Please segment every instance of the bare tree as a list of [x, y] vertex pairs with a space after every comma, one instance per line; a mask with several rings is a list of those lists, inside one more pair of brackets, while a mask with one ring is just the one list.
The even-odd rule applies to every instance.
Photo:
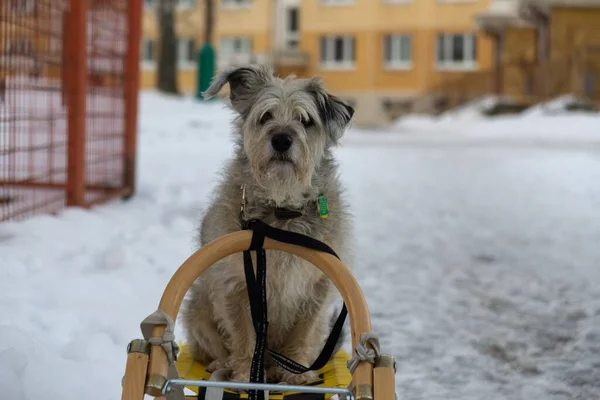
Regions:
[[212, 44], [214, 28], [214, 5], [213, 0], [205, 0], [206, 4], [205, 11], [205, 33], [204, 40], [205, 38], [205, 44], [213, 45]]
[[157, 76], [157, 87], [159, 91], [171, 94], [178, 94], [177, 74], [178, 48], [178, 43], [175, 31], [175, 11], [178, 0], [159, 0], [159, 4], [157, 8], [159, 29], [160, 30], [159, 45], [159, 54]]

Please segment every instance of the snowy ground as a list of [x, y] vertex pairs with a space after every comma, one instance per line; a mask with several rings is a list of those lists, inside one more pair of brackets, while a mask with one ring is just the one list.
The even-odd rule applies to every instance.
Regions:
[[[530, 116], [503, 118], [494, 122], [463, 120], [428, 121], [416, 118], [405, 120], [392, 133], [349, 131], [338, 154], [356, 222], [357, 237], [355, 271], [370, 304], [375, 330], [381, 334], [384, 348], [398, 358], [397, 388], [399, 399], [596, 399], [600, 390], [600, 245], [600, 118], [585, 116]], [[195, 248], [193, 236], [221, 163], [230, 153], [228, 115], [219, 104], [199, 105], [190, 100], [167, 100], [147, 92], [142, 98], [138, 196], [128, 203], [114, 203], [88, 211], [68, 210], [55, 217], [41, 216], [21, 223], [0, 225], [0, 316], [0, 386], [3, 399], [119, 399], [127, 342], [140, 336], [139, 322], [156, 308], [161, 292], [174, 270]]]

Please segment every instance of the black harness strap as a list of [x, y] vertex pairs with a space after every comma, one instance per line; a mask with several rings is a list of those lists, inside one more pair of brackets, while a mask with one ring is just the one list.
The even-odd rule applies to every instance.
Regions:
[[[252, 241], [249, 249], [243, 252], [245, 274], [253, 324], [256, 335], [256, 344], [251, 367], [250, 378], [250, 383], [264, 383], [264, 360], [267, 349], [273, 359], [283, 368], [295, 374], [299, 374], [320, 369], [324, 367], [331, 357], [341, 334], [347, 314], [347, 309], [345, 303], [320, 354], [310, 367], [306, 367], [292, 360], [277, 352], [268, 349], [267, 342], [268, 322], [266, 288], [266, 253], [263, 246], [265, 237], [282, 242], [301, 246], [328, 253], [340, 259], [334, 250], [326, 244], [308, 236], [272, 227], [259, 220], [252, 220], [244, 224], [244, 229], [249, 229], [253, 231]], [[264, 400], [264, 391], [249, 390], [248, 400]], [[257, 256], [257, 269], [255, 278], [251, 254], [251, 251], [255, 251]]]

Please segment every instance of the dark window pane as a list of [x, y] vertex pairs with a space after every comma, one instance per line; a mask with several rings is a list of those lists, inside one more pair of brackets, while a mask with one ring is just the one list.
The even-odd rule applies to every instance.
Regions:
[[298, 30], [298, 9], [296, 8], [292, 8], [287, 10], [288, 12], [288, 31], [293, 32], [297, 32]]
[[445, 60], [444, 37], [444, 35], [443, 34], [439, 34], [437, 38], [437, 61], [440, 62], [446, 61]]
[[352, 37], [350, 38], [351, 42], [351, 47], [350, 45], [351, 52], [349, 56], [349, 60], [354, 62], [355, 61], [356, 51], [356, 42], [354, 37]]
[[465, 50], [464, 45], [465, 39], [463, 35], [452, 35], [452, 61], [459, 62], [463, 61], [465, 58]]
[[326, 50], [327, 44], [327, 38], [325, 37], [321, 37], [320, 40], [320, 57], [322, 62], [326, 61], [327, 59], [327, 53], [326, 55], [327, 48]]
[[339, 37], [335, 37], [335, 44], [334, 49], [335, 47], [334, 55], [334, 59], [336, 62], [340, 62], [344, 60], [344, 42], [343, 37], [337, 36]]
[[194, 40], [190, 39], [188, 42], [188, 61], [194, 61], [195, 59], [195, 45]]
[[412, 45], [411, 41], [411, 37], [407, 35], [404, 35], [401, 40], [400, 59], [403, 61], [408, 61], [411, 59]]
[[150, 60], [154, 60], [154, 41], [151, 40], [147, 42], [147, 58]]
[[384, 59], [387, 63], [391, 61], [391, 56], [392, 50], [391, 45], [392, 47], [392, 39], [391, 35], [386, 35], [384, 38]]
[[477, 61], [477, 37], [476, 35], [472, 35], [472, 44], [473, 42], [472, 49], [472, 59], [473, 61]]

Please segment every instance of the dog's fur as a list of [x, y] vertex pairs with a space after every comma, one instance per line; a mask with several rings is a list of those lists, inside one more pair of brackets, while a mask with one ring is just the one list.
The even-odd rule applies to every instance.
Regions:
[[[235, 123], [235, 155], [227, 164], [221, 182], [201, 224], [200, 235], [201, 245], [240, 229], [241, 186], [246, 185], [247, 219], [258, 218], [271, 225], [311, 236], [329, 244], [348, 265], [351, 220], [342, 196], [342, 189], [331, 148], [338, 143], [352, 117], [354, 110], [326, 91], [318, 78], [303, 79], [274, 77], [272, 69], [266, 66], [251, 65], [238, 68], [229, 68], [218, 74], [204, 95], [214, 97], [224, 85], [229, 84], [231, 108], [238, 114]], [[248, 381], [255, 342], [255, 335], [251, 319], [241, 253], [223, 260], [209, 269], [193, 286], [183, 312], [183, 322], [194, 357], [211, 369], [228, 368], [233, 370], [231, 380]], [[310, 365], [318, 355], [331, 328], [329, 309], [335, 292], [329, 279], [318, 269], [300, 258], [281, 252], [267, 251], [267, 289], [269, 325], [268, 340], [269, 347], [306, 366]], [[304, 383], [316, 379], [316, 372], [295, 375], [281, 369], [267, 357], [267, 380], [277, 382]], [[284, 157], [276, 154], [271, 145], [271, 136], [283, 132], [293, 136], [293, 145]], [[276, 220], [273, 206], [302, 210], [303, 216], [289, 221]], [[320, 192], [327, 196], [330, 212], [327, 219], [320, 218], [315, 201]]]

